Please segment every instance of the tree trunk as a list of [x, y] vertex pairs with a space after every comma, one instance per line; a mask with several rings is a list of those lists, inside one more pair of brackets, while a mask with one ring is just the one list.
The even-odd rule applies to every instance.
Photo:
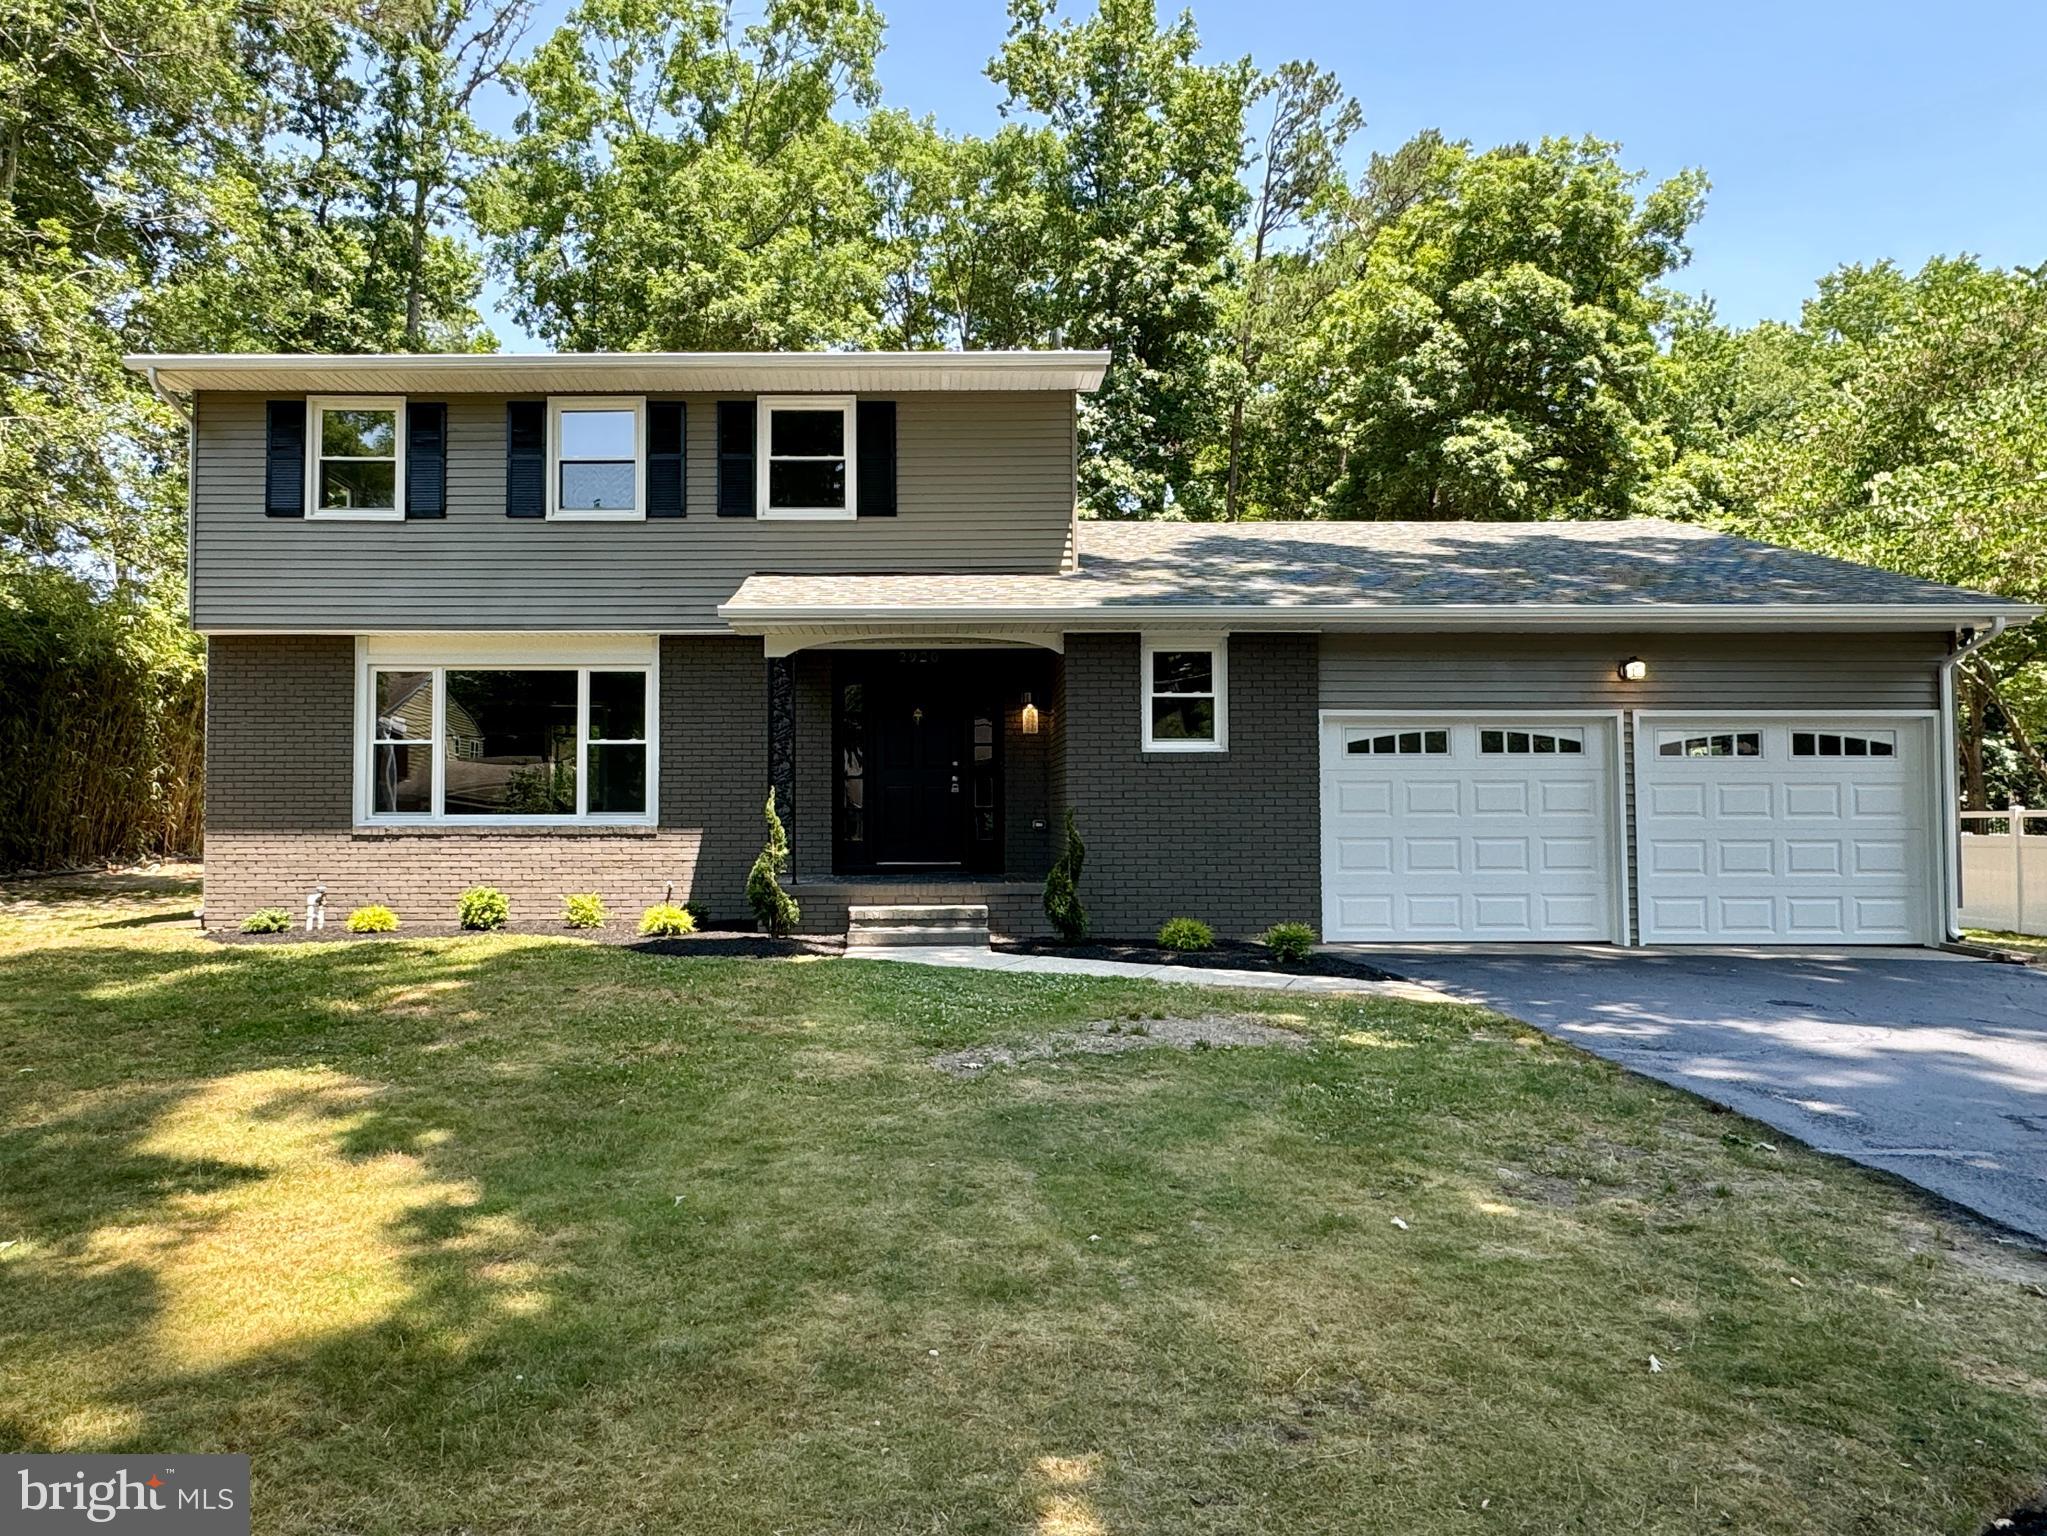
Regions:
[[1983, 760], [1984, 692], [1980, 684], [1973, 676], [1964, 674], [1962, 690], [1964, 705], [1960, 742], [1964, 783], [1964, 808], [1970, 810], [1989, 810]]
[[1965, 664], [1974, 679], [1997, 707], [2012, 741], [2040, 777], [2047, 781], [2047, 758], [2032, 740], [2014, 712], [2006, 703], [1989, 666], [1979, 656], [1970, 658]]
[[409, 260], [407, 278], [405, 336], [408, 347], [419, 348], [422, 338], [423, 278], [424, 249], [426, 234], [428, 192], [424, 176], [415, 177], [411, 216]]

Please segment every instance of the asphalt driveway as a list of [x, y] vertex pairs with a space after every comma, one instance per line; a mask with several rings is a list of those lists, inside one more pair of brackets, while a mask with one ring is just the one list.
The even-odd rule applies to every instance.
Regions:
[[1749, 951], [1555, 949], [1477, 952], [1373, 949], [1360, 953], [1389, 971], [1493, 1007], [1628, 1067], [1737, 1109], [1815, 1147], [1883, 1168], [2047, 1243], [2047, 972], [1926, 951], [1844, 951], [1810, 955]]

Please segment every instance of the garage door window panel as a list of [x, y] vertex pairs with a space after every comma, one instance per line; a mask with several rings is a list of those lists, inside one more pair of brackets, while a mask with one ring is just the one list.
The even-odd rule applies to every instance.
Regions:
[[1449, 732], [1443, 728], [1394, 732], [1371, 732], [1355, 730], [1346, 733], [1346, 754], [1356, 756], [1378, 755], [1391, 756], [1442, 756], [1450, 754]]
[[1895, 732], [1867, 733], [1793, 732], [1791, 751], [1794, 758], [1849, 758], [1895, 757]]
[[1753, 731], [1699, 733], [1665, 730], [1658, 733], [1657, 756], [1665, 758], [1759, 758], [1763, 756], [1762, 732]]

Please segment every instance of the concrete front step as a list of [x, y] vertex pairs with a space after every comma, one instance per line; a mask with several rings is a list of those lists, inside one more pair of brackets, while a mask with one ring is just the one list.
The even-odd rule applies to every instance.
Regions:
[[881, 947], [987, 945], [989, 930], [986, 905], [917, 905], [855, 906], [850, 908], [847, 937], [848, 948]]

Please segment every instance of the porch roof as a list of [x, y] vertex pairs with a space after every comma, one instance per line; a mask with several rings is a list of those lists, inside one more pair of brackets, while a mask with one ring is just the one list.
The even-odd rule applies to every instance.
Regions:
[[719, 611], [742, 634], [776, 630], [1003, 624], [1101, 630], [1178, 624], [1238, 628], [1823, 628], [1942, 628], [2026, 622], [2044, 610], [2012, 599], [1933, 584], [1887, 571], [1654, 519], [1528, 523], [1414, 522], [1080, 522], [1075, 570], [1056, 574], [864, 574], [752, 576]]

